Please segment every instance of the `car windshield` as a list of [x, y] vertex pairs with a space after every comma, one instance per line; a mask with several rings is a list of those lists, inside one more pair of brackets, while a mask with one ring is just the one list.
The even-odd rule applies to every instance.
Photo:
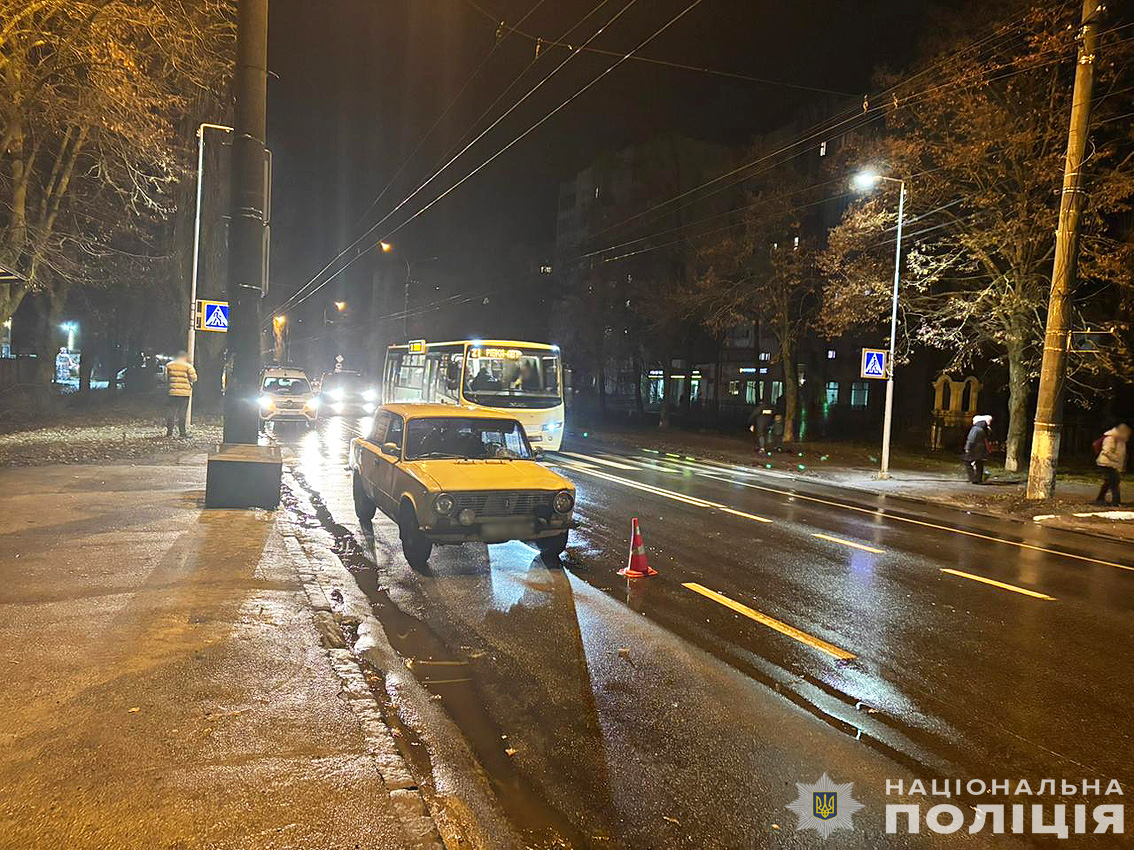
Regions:
[[363, 383], [361, 377], [358, 373], [333, 373], [325, 377], [322, 386], [323, 391], [342, 390], [348, 392], [360, 392], [363, 388]]
[[297, 377], [279, 377], [269, 376], [264, 379], [262, 389], [266, 393], [288, 396], [306, 395], [310, 392], [309, 382], [305, 378]]
[[557, 406], [562, 399], [559, 377], [559, 353], [554, 350], [484, 346], [468, 348], [464, 392], [466, 399], [476, 404], [492, 407], [547, 408]]
[[407, 460], [435, 458], [466, 459], [531, 459], [532, 453], [522, 427], [514, 420], [459, 417], [431, 417], [410, 420], [407, 426], [405, 456]]

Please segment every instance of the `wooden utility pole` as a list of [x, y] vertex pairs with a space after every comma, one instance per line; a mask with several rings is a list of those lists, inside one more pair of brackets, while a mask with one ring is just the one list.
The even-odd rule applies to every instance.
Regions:
[[1084, 0], [1068, 140], [1052, 277], [1026, 496], [1030, 499], [1047, 499], [1053, 495], [1061, 441], [1063, 397], [1069, 335], [1070, 300], [1076, 273], [1080, 221], [1085, 199], [1082, 187], [1082, 166], [1088, 131], [1098, 36], [1098, 22], [1103, 9], [1101, 0]]
[[237, 51], [234, 85], [235, 107], [232, 158], [228, 293], [230, 304], [229, 350], [233, 358], [233, 367], [225, 398], [224, 443], [256, 444], [258, 435], [258, 383], [261, 364], [260, 333], [260, 305], [263, 294], [265, 235], [265, 165], [268, 0], [238, 0]]

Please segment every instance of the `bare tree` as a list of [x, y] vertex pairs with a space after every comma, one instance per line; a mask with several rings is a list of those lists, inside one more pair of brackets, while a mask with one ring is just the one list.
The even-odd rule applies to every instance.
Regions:
[[[977, 50], [960, 50], [951, 42], [924, 64], [933, 73], [916, 74], [894, 89], [880, 134], [859, 139], [844, 150], [846, 164], [872, 165], [908, 181], [907, 252], [901, 297], [910, 339], [952, 352], [952, 366], [961, 367], [982, 353], [1007, 364], [1009, 407], [1006, 469], [1018, 469], [1026, 438], [1030, 388], [1038, 366], [1051, 263], [1075, 49], [1075, 8], [1036, 4], [1014, 6], [1019, 18], [1001, 28]], [[1134, 191], [1134, 163], [1128, 123], [1114, 119], [1129, 103], [1116, 95], [1130, 88], [1130, 38], [1104, 33], [1098, 107], [1095, 113], [1080, 278], [1106, 279], [1121, 286], [1130, 283], [1130, 263], [1115, 262], [1119, 247], [1109, 234], [1109, 216], [1128, 210]], [[826, 275], [824, 321], [831, 334], [876, 321], [889, 312], [895, 198], [883, 192], [851, 206], [819, 262]]]
[[44, 295], [50, 313], [60, 308], [71, 284], [106, 283], [124, 254], [142, 260], [168, 253], [153, 243], [163, 221], [174, 212], [175, 185], [186, 175], [193, 141], [188, 118], [203, 97], [216, 97], [226, 77], [233, 38], [230, 0], [0, 0], [0, 262], [21, 272], [25, 281], [0, 285], [0, 321], [9, 318], [30, 291]]

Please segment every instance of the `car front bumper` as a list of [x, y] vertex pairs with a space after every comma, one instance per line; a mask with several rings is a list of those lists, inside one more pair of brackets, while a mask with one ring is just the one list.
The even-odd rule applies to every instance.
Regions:
[[317, 411], [305, 408], [301, 409], [275, 409], [266, 411], [260, 410], [260, 420], [266, 422], [278, 422], [282, 421], [299, 422], [314, 422], [317, 417]]
[[515, 540], [532, 540], [556, 536], [578, 527], [578, 523], [570, 516], [545, 522], [534, 517], [480, 517], [470, 526], [462, 525], [454, 519], [438, 518], [428, 527], [422, 527], [422, 533], [434, 543], [460, 543], [471, 542], [500, 543]]

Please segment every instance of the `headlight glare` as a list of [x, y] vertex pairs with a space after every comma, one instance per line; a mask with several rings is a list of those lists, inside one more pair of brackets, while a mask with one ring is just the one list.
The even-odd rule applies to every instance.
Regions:
[[375, 402], [378, 396], [377, 390], [370, 388], [372, 389], [367, 389], [362, 393], [362, 397], [365, 401], [370, 402]]
[[262, 395], [259, 399], [259, 405], [262, 410], [270, 410], [274, 405], [274, 401], [272, 397], [268, 395]]
[[344, 390], [341, 388], [336, 388], [331, 390], [328, 394], [332, 400], [337, 401], [342, 401], [345, 396]]
[[308, 409], [313, 410], [317, 410], [320, 405], [320, 400], [317, 398], [311, 398], [306, 401], [305, 405]]

